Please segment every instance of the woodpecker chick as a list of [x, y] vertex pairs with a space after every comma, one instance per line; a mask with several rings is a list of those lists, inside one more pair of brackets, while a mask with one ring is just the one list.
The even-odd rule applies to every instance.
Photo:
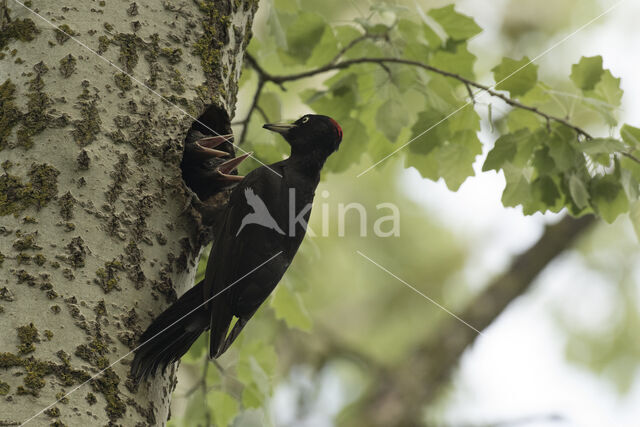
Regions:
[[247, 153], [235, 158], [235, 151], [232, 144], [233, 138], [232, 134], [208, 136], [193, 128], [186, 137], [183, 158], [181, 164], [183, 179], [190, 189], [195, 192], [203, 202], [217, 193], [235, 184], [243, 178], [237, 174], [236, 168], [252, 153]]

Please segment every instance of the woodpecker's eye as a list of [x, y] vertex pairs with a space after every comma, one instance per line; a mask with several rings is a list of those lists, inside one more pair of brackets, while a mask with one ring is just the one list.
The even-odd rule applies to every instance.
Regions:
[[310, 117], [306, 116], [302, 118], [301, 121], [302, 124], [307, 123], [309, 120], [309, 118]]

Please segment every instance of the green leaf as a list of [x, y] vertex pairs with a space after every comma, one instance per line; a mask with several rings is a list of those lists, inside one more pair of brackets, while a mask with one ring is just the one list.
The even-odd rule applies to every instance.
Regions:
[[564, 172], [576, 166], [574, 165], [584, 163], [584, 157], [578, 152], [574, 146], [577, 139], [574, 131], [565, 126], [554, 126], [551, 136], [547, 144], [549, 148], [549, 152], [555, 163], [556, 167], [559, 172]]
[[591, 183], [589, 191], [594, 208], [600, 217], [610, 224], [621, 214], [629, 210], [629, 202], [622, 186], [618, 180], [612, 175], [607, 175], [602, 177], [600, 176], [594, 177]]
[[394, 30], [397, 30], [399, 39], [408, 43], [415, 41], [419, 41], [422, 32], [422, 28], [420, 24], [412, 20], [406, 19], [399, 19], [395, 25]]
[[442, 46], [443, 42], [436, 32], [426, 23], [423, 22], [422, 25], [424, 35], [429, 47], [434, 49]]
[[394, 28], [394, 35], [392, 42], [395, 48], [401, 47], [402, 51], [402, 56], [405, 58], [424, 62], [428, 57], [432, 50], [442, 46], [442, 42], [435, 32], [426, 24], [407, 19], [399, 19]]
[[339, 122], [343, 122], [349, 116], [349, 112], [355, 107], [354, 97], [350, 96], [340, 97], [336, 97], [326, 95], [317, 99], [308, 105], [317, 113], [326, 115], [331, 114], [332, 117]]
[[497, 139], [492, 149], [488, 154], [481, 171], [486, 171], [493, 170], [497, 171], [503, 167], [504, 163], [512, 161], [517, 153], [518, 146], [523, 140], [532, 136], [528, 130], [522, 129], [515, 133], [508, 134], [504, 135]]
[[225, 427], [231, 424], [231, 423], [238, 413], [238, 402], [230, 395], [222, 391], [215, 390], [207, 394], [207, 402], [216, 425], [219, 427]]
[[324, 65], [334, 58], [339, 53], [338, 41], [331, 27], [330, 26], [326, 26], [321, 38], [316, 47], [307, 61], [307, 65], [312, 66], [319, 66]]
[[569, 178], [569, 187], [571, 196], [577, 206], [581, 209], [583, 209], [589, 206], [589, 194], [585, 185], [583, 181], [574, 174]]
[[448, 123], [445, 119], [445, 115], [433, 109], [428, 109], [419, 113], [416, 121], [412, 129], [411, 143], [408, 148], [412, 153], [427, 154], [440, 144], [444, 143], [449, 135], [449, 130]]
[[397, 89], [400, 94], [405, 93], [409, 90], [416, 86], [417, 82], [419, 82], [420, 78], [415, 69], [404, 67], [394, 69], [393, 74], [389, 76], [384, 76], [389, 78], [394, 87]]
[[476, 58], [473, 54], [469, 52], [465, 43], [462, 43], [456, 46], [455, 52], [451, 52], [446, 50], [439, 50], [434, 53], [429, 63], [433, 66], [449, 72], [455, 73], [469, 79], [474, 79], [474, 73], [473, 69]]
[[404, 109], [401, 103], [393, 99], [387, 99], [379, 108], [376, 115], [376, 128], [380, 131], [392, 142], [396, 140], [399, 134], [402, 130], [408, 124], [409, 118], [408, 112]]
[[616, 139], [610, 138], [595, 138], [584, 142], [578, 147], [586, 154], [590, 155], [607, 154], [611, 154], [625, 150], [624, 144], [620, 141]]
[[428, 15], [434, 19], [453, 40], [466, 40], [474, 36], [483, 30], [475, 23], [474, 19], [466, 15], [455, 12], [453, 4], [441, 8], [433, 9], [428, 12]]
[[509, 91], [512, 97], [517, 97], [525, 94], [535, 86], [537, 82], [537, 74], [538, 66], [534, 64], [525, 56], [520, 61], [505, 57], [500, 64], [492, 69], [496, 83], [496, 89]]
[[640, 164], [632, 159], [623, 156], [620, 160], [620, 164], [622, 169], [628, 171], [633, 177], [636, 181], [640, 182]]
[[530, 200], [530, 186], [527, 175], [528, 175], [525, 169], [521, 169], [510, 164], [506, 163], [502, 168], [505, 176], [506, 184], [502, 197], [502, 202], [505, 207], [514, 207]]
[[414, 167], [420, 174], [424, 178], [436, 181], [440, 178], [439, 171], [439, 165], [435, 155], [433, 153], [426, 155], [409, 155], [405, 157], [405, 168]]
[[517, 144], [518, 148], [517, 152], [514, 158], [511, 162], [515, 167], [524, 167], [529, 164], [535, 151], [544, 146], [544, 142], [549, 138], [546, 129], [540, 128], [533, 134], [530, 133], [526, 138], [522, 138]]
[[548, 210], [555, 212], [559, 212], [564, 206], [562, 197], [556, 184], [552, 177], [548, 176], [542, 176], [531, 183], [530, 191], [531, 197], [527, 202], [523, 203], [523, 212], [525, 215], [529, 215], [539, 212], [544, 212]]
[[540, 127], [541, 123], [541, 119], [535, 114], [529, 111], [520, 109], [514, 109], [508, 113], [507, 118], [507, 126], [510, 132], [514, 132], [521, 129], [527, 129], [532, 131]]
[[573, 64], [570, 78], [578, 88], [584, 91], [594, 89], [595, 86], [600, 80], [604, 71], [603, 66], [603, 61], [602, 56], [596, 56], [592, 57], [582, 57], [578, 64]]
[[379, 24], [367, 25], [366, 26], [367, 31], [369, 34], [376, 35], [383, 35], [389, 32], [391, 28], [386, 25], [378, 23]]
[[616, 170], [620, 173], [620, 181], [624, 189], [625, 193], [630, 201], [634, 201], [638, 199], [639, 191], [639, 187], [638, 182], [635, 177], [632, 171], [628, 170], [622, 167]]
[[543, 146], [543, 147], [535, 151], [532, 163], [538, 175], [548, 175], [553, 174], [556, 170], [556, 166], [555, 162], [549, 153], [549, 149], [547, 146]]
[[617, 110], [619, 106], [620, 108], [623, 91], [620, 87], [621, 78], [615, 78], [609, 70], [605, 70], [602, 75], [600, 80], [596, 85], [594, 89], [589, 91], [585, 91], [585, 95], [602, 102], [589, 102], [584, 105], [598, 112], [609, 126], [617, 126]]
[[474, 175], [473, 164], [476, 157], [482, 152], [482, 147], [475, 131], [466, 130], [457, 133], [453, 135], [445, 141], [441, 141], [431, 152], [426, 155], [414, 154], [406, 157], [405, 167], [415, 167], [423, 177], [436, 181], [440, 178], [444, 180], [448, 188], [455, 192], [467, 178]]
[[428, 47], [423, 44], [411, 42], [406, 44], [402, 50], [402, 54], [403, 58], [416, 61], [424, 62], [425, 60], [431, 53]]
[[296, 328], [305, 331], [309, 331], [312, 325], [312, 321], [299, 295], [291, 291], [285, 286], [279, 286], [276, 289], [270, 302], [271, 307], [274, 308], [276, 319], [283, 319], [289, 328]]
[[[332, 87], [332, 92], [317, 93], [311, 99], [304, 97], [302, 98], [315, 111], [319, 114], [324, 114], [329, 115], [339, 122], [343, 121], [350, 116], [351, 111], [354, 109], [358, 102], [358, 95], [355, 77], [353, 86], [346, 84], [339, 87]], [[305, 91], [305, 95], [309, 94]]]
[[449, 79], [439, 75], [436, 75], [431, 77], [427, 85], [427, 91], [425, 95], [427, 100], [427, 109], [435, 109], [444, 115], [449, 115], [454, 111], [459, 109], [468, 103], [461, 103], [454, 87]]
[[593, 92], [598, 98], [613, 106], [618, 107], [621, 105], [621, 100], [624, 92], [620, 87], [621, 79], [613, 76], [609, 70], [605, 70], [602, 75], [600, 80], [596, 85]]
[[631, 222], [633, 226], [637, 237], [640, 243], [640, 201], [636, 201], [631, 204], [630, 208], [629, 217]]
[[472, 103], [467, 103], [455, 114], [448, 118], [450, 132], [454, 133], [467, 130], [480, 131], [481, 127], [480, 122], [480, 117], [476, 111]]
[[620, 133], [623, 140], [626, 144], [637, 149], [640, 148], [640, 129], [626, 124], [622, 126]]
[[461, 184], [469, 177], [474, 175], [473, 164], [477, 155], [481, 154], [482, 150], [482, 145], [474, 131], [462, 131], [453, 135], [448, 143], [440, 147], [435, 154], [439, 167], [439, 174], [444, 180], [448, 188], [453, 191], [457, 191]]
[[535, 86], [524, 95], [519, 97], [520, 101], [524, 104], [533, 107], [539, 107], [537, 108], [548, 106], [550, 103], [555, 105], [555, 101], [550, 94], [551, 88], [546, 86], [544, 83], [539, 81]]
[[287, 53], [293, 57], [305, 61], [311, 56], [315, 47], [320, 41], [325, 31], [326, 23], [321, 15], [313, 13], [303, 12], [298, 14], [295, 20], [287, 29], [286, 36], [288, 47]]

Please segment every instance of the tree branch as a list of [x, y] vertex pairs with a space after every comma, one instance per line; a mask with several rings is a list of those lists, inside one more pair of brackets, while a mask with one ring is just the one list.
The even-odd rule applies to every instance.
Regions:
[[375, 64], [379, 65], [392, 63], [408, 65], [424, 69], [437, 74], [454, 79], [470, 87], [474, 87], [486, 92], [492, 96], [500, 99], [512, 107], [529, 111], [542, 117], [546, 120], [557, 122], [562, 124], [574, 130], [577, 134], [582, 135], [588, 139], [594, 138], [583, 129], [574, 125], [565, 119], [544, 113], [536, 107], [532, 107], [521, 103], [501, 93], [494, 90], [490, 87], [466, 78], [456, 73], [443, 70], [421, 62], [407, 59], [389, 57], [387, 58], [365, 58], [367, 57], [342, 61], [342, 62], [334, 64], [330, 63], [324, 66], [304, 72], [294, 74], [277, 76], [269, 76], [269, 81], [279, 84], [299, 79], [306, 78], [334, 70], [345, 69], [358, 64]]
[[[448, 318], [437, 328], [438, 332], [429, 337], [427, 341], [413, 351], [405, 363], [384, 381], [376, 381], [373, 386], [350, 411], [356, 420], [349, 419], [348, 425], [365, 426], [401, 426], [421, 424], [424, 407], [430, 404], [449, 379], [463, 353], [477, 338], [478, 334], [454, 318]], [[587, 216], [577, 219], [567, 216], [557, 224], [547, 226], [544, 233], [537, 243], [520, 255], [516, 257], [507, 271], [498, 277], [458, 315], [480, 330], [486, 329], [504, 310], [515, 299], [526, 292], [539, 274], [559, 255], [572, 246], [579, 237], [584, 234], [595, 221], [595, 217]]]
[[[367, 57], [345, 60], [341, 62], [337, 62], [344, 52], [363, 40], [372, 37], [366, 34], [355, 39], [328, 63], [323, 66], [303, 72], [286, 75], [272, 75], [268, 73], [257, 64], [254, 58], [246, 56], [251, 65], [265, 82], [272, 82], [283, 88], [284, 83], [314, 76], [331, 71], [345, 69], [355, 65], [366, 64], [375, 64], [380, 66], [388, 72], [389, 70], [386, 64], [401, 64], [420, 68], [458, 81], [464, 84], [469, 94], [470, 102], [475, 103], [475, 95], [483, 91], [496, 98], [500, 99], [512, 107], [528, 111], [545, 119], [548, 129], [550, 129], [550, 123], [555, 122], [563, 125], [575, 131], [578, 136], [582, 136], [588, 140], [593, 139], [592, 135], [582, 128], [573, 124], [564, 118], [548, 114], [535, 107], [529, 106], [511, 98], [506, 95], [495, 90], [488, 86], [474, 81], [459, 74], [440, 69], [419, 61], [390, 57], [371, 58]], [[640, 159], [629, 153], [623, 152], [621, 154], [639, 163]], [[480, 90], [474, 94], [471, 89], [472, 87]], [[245, 121], [248, 122], [250, 114]]]

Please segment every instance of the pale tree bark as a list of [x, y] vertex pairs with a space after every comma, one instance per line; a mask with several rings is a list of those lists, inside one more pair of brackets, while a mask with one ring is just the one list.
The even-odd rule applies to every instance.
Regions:
[[[253, 0], [158, 1], [0, 0], [0, 156], [2, 168], [0, 177], [0, 425], [93, 425], [162, 425], [167, 418], [175, 377], [172, 371], [136, 388], [127, 377], [139, 334], [161, 310], [192, 284], [197, 257], [210, 232], [201, 226], [181, 178], [182, 141], [196, 116], [214, 128], [227, 125], [213, 122], [222, 115], [209, 113], [220, 109], [233, 116], [239, 74], [257, 2]], [[122, 70], [118, 70], [95, 53], [100, 54]]]

